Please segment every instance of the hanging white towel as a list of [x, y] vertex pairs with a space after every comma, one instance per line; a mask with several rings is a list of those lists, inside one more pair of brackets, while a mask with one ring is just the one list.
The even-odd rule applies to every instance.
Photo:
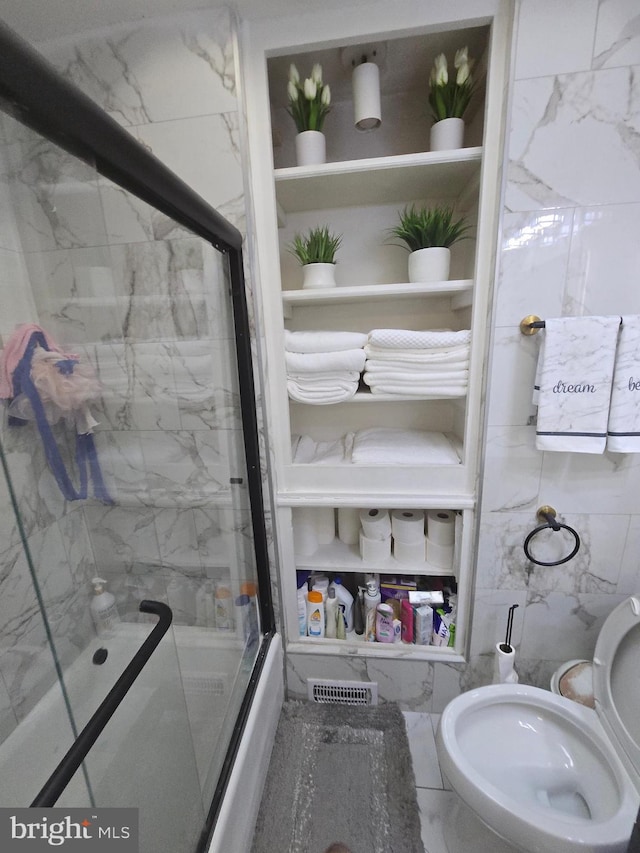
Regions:
[[626, 453], [640, 453], [640, 315], [624, 315], [622, 321], [618, 341], [614, 371], [613, 383], [607, 433], [606, 449], [613, 452]]
[[534, 401], [538, 406], [536, 437], [536, 448], [540, 450], [591, 453], [604, 453], [616, 346], [621, 317], [595, 317], [571, 317], [546, 320], [543, 345], [540, 351], [536, 383], [539, 387], [534, 393]]

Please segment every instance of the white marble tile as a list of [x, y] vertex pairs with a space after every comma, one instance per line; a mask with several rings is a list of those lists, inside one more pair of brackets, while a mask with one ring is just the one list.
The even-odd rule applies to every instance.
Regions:
[[524, 609], [526, 602], [526, 590], [512, 591], [500, 589], [492, 590], [478, 589], [474, 597], [471, 639], [471, 654], [475, 656], [480, 655], [494, 655], [496, 643], [505, 642], [506, 637], [509, 608], [513, 605], [518, 605], [513, 613], [511, 644], [518, 648], [521, 644]]
[[522, 647], [523, 656], [547, 660], [592, 659], [598, 634], [606, 618], [611, 612], [625, 597], [620, 595], [594, 594], [566, 594], [558, 592], [552, 592], [547, 595], [533, 593], [529, 598], [525, 611]]
[[638, 4], [633, 0], [600, 0], [594, 48], [593, 68], [611, 67], [640, 64], [640, 30]]
[[0, 742], [4, 742], [18, 724], [18, 719], [12, 707], [9, 694], [3, 678], [0, 676]]
[[640, 267], [640, 245], [637, 239], [640, 228], [640, 203], [619, 205], [603, 205], [578, 209], [575, 214], [563, 309], [564, 314], [579, 315], [640, 314], [640, 290], [629, 285], [634, 280]]
[[443, 787], [435, 745], [434, 732], [429, 714], [405, 711], [404, 716], [416, 783], [417, 788], [432, 788], [439, 789]]
[[95, 434], [95, 444], [106, 488], [111, 497], [123, 506], [132, 506], [148, 500], [148, 483], [140, 435], [138, 431], [123, 429], [124, 430], [100, 431]]
[[99, 182], [99, 190], [104, 212], [107, 235], [109, 243], [114, 244], [147, 241], [154, 239], [153, 224], [153, 209], [143, 201], [122, 188], [101, 178]]
[[173, 18], [151, 20], [109, 28], [97, 36], [92, 34], [46, 48], [47, 56], [67, 78], [76, 84], [121, 124], [128, 125], [224, 111], [235, 107], [235, 79], [232, 35], [228, 10], [221, 9], [199, 13], [182, 13], [179, 19]]
[[512, 511], [535, 510], [537, 506], [543, 455], [534, 448], [535, 426], [491, 426], [486, 430], [485, 463], [483, 481], [483, 511], [492, 511], [505, 510]]
[[[39, 319], [30, 285], [23, 255], [10, 250], [0, 249], [0, 303], [3, 307], [0, 317], [0, 334], [5, 340], [12, 333], [16, 325], [25, 322], [34, 322]], [[0, 220], [4, 217], [0, 213]]]
[[522, 336], [517, 323], [513, 327], [497, 328], [493, 338], [493, 348], [488, 388], [489, 399], [487, 424], [491, 426], [525, 426], [530, 422], [535, 410], [532, 404], [532, 395], [538, 355], [539, 342], [535, 336]]
[[635, 594], [640, 592], [640, 516], [634, 515], [629, 518], [629, 524], [625, 540], [618, 583], [616, 592], [620, 594]]
[[489, 512], [483, 514], [478, 543], [476, 577], [477, 589], [523, 590], [527, 588], [529, 563], [523, 551], [523, 543], [528, 533], [538, 524], [534, 512]]
[[608, 453], [602, 454], [578, 454], [545, 452], [543, 462], [540, 489], [546, 503], [553, 505], [560, 511], [569, 508], [576, 513], [631, 514], [640, 512], [640, 491], [637, 487], [640, 462], [636, 454]]
[[417, 789], [417, 800], [420, 811], [422, 830], [421, 836], [426, 853], [448, 853], [444, 835], [444, 824], [454, 804], [456, 795], [452, 792], [447, 790], [423, 789]]
[[628, 69], [621, 68], [520, 81], [513, 88], [512, 130], [509, 141], [509, 161], [506, 206], [511, 211], [599, 204], [634, 203], [640, 195], [640, 177], [633, 142], [640, 126], [640, 89]]
[[103, 507], [95, 505], [86, 505], [84, 510], [96, 562], [96, 570], [112, 574], [116, 571], [129, 570], [139, 564], [160, 567], [160, 556], [154, 521], [154, 510], [126, 506]]
[[598, 11], [598, 0], [566, 0], [561, 5], [552, 0], [526, 0], [520, 4], [516, 32], [516, 46], [515, 79], [587, 70], [591, 67], [592, 49]]
[[542, 318], [559, 316], [562, 305], [562, 298], [568, 262], [574, 211], [558, 209], [551, 211], [533, 211], [525, 213], [508, 213], [504, 215], [499, 277], [496, 290], [496, 300], [494, 313], [496, 326], [517, 326], [524, 317], [533, 314]]
[[173, 569], [183, 569], [190, 574], [202, 575], [202, 566], [198, 546], [195, 522], [191, 509], [157, 509], [154, 514], [154, 521], [160, 552], [161, 563], [163, 567]]

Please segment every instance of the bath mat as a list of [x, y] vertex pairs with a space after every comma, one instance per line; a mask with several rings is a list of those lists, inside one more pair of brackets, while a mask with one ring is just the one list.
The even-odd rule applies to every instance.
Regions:
[[397, 705], [391, 703], [371, 708], [286, 701], [282, 709], [256, 826], [252, 853], [322, 853], [334, 842], [342, 842], [354, 853], [424, 853], [412, 762], [403, 716]]

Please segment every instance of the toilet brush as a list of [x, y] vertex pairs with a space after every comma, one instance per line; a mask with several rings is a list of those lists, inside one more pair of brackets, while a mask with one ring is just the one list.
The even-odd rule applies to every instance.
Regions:
[[518, 683], [519, 679], [514, 667], [515, 657], [515, 650], [511, 643], [511, 637], [513, 625], [513, 612], [519, 605], [515, 604], [509, 608], [506, 635], [504, 643], [496, 643], [496, 654], [494, 662], [494, 672], [493, 683]]

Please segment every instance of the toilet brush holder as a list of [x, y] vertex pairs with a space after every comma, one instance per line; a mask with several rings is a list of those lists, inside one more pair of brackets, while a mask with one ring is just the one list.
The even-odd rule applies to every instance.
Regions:
[[515, 648], [509, 644], [503, 643], [497, 643], [495, 647], [496, 651], [494, 661], [494, 671], [493, 684], [506, 683], [518, 683], [519, 679], [514, 667], [515, 661]]

